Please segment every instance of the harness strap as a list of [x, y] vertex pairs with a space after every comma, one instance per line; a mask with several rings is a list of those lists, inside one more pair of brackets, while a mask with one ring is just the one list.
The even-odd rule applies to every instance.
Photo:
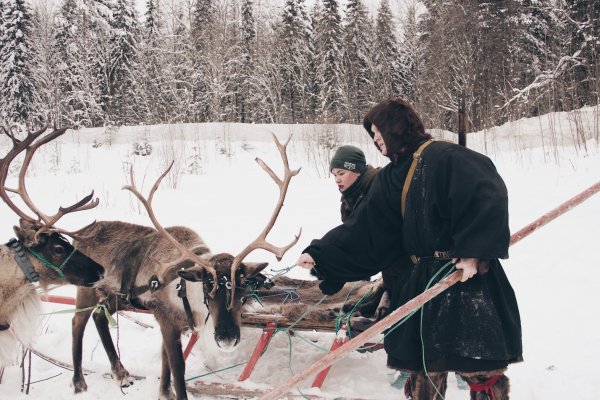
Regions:
[[[412, 182], [415, 170], [420, 159], [421, 155], [426, 147], [433, 142], [433, 138], [422, 143], [418, 148], [413, 154], [413, 160], [410, 167], [405, 180], [402, 191], [401, 204], [401, 214], [404, 219], [405, 213], [405, 207], [407, 194]], [[413, 264], [417, 264], [418, 259], [415, 255], [411, 255], [410, 257]]]
[[493, 387], [502, 375], [493, 375], [487, 380], [481, 383], [468, 383], [471, 390], [477, 393], [484, 393], [489, 396], [491, 400], [494, 400]]
[[30, 248], [25, 249], [35, 257], [47, 267], [53, 270], [62, 278], [66, 278], [63, 272], [63, 270], [70, 259], [77, 251], [74, 247], [73, 250], [66, 258], [60, 266], [56, 266], [46, 259], [41, 254], [34, 250]]
[[186, 281], [183, 279], [181, 279], [177, 287], [178, 291], [178, 295], [182, 300], [189, 327], [193, 330], [194, 328], [194, 321], [192, 312], [190, 304], [186, 294]]
[[23, 247], [20, 241], [15, 238], [11, 238], [6, 245], [14, 252], [14, 258], [20, 268], [29, 282], [34, 283], [39, 281], [39, 273], [35, 269], [26, 255]]

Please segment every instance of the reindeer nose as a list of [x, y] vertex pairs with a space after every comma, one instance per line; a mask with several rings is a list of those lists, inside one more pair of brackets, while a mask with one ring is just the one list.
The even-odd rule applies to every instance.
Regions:
[[239, 342], [240, 337], [238, 333], [231, 331], [223, 332], [214, 335], [215, 341], [218, 347], [224, 350], [232, 350]]

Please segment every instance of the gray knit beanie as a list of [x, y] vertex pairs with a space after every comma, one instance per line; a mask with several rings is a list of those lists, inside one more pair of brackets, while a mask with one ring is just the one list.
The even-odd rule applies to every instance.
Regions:
[[366, 159], [362, 150], [354, 146], [346, 145], [338, 148], [330, 162], [330, 171], [334, 168], [339, 168], [363, 174], [366, 169]]

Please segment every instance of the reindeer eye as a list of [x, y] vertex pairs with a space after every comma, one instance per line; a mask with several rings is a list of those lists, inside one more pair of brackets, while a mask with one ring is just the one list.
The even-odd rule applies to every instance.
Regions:
[[56, 245], [55, 244], [54, 249], [55, 254], [60, 255], [64, 255], [66, 252], [64, 247], [60, 245]]

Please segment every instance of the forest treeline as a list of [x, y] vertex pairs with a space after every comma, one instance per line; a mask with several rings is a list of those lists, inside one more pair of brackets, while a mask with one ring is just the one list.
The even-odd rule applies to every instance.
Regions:
[[199, 122], [287, 123], [358, 123], [371, 105], [387, 97], [404, 96], [414, 103], [425, 119], [427, 126], [457, 131], [456, 113], [461, 96], [465, 99], [469, 131], [479, 130], [519, 118], [599, 104], [600, 1], [594, 0], [425, 0], [421, 2], [381, 0], [372, 14], [361, 0], [310, 0], [287, 0], [280, 6], [267, 7], [254, 0], [146, 0], [143, 15], [139, 15], [132, 0], [62, 0], [53, 6], [46, 2], [31, 4], [24, 0], [0, 0], [2, 12], [0, 23], [1, 115], [6, 123], [30, 123], [50, 118], [58, 124], [90, 127]]

